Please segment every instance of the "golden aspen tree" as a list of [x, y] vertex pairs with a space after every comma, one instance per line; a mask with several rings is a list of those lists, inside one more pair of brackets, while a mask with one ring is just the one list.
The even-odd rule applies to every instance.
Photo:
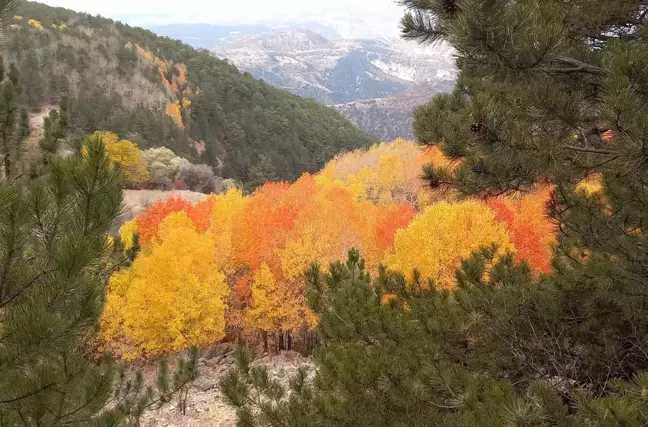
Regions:
[[249, 328], [270, 332], [298, 330], [308, 316], [302, 300], [296, 292], [285, 292], [290, 290], [280, 284], [268, 265], [264, 263], [259, 268], [254, 275], [251, 291], [252, 295], [251, 307], [246, 312], [246, 322]]
[[172, 118], [179, 129], [184, 129], [184, 124], [183, 124], [179, 100], [174, 102], [167, 102], [165, 109], [165, 114]]
[[229, 291], [225, 282], [225, 277], [218, 269], [214, 259], [215, 246], [211, 238], [198, 232], [190, 218], [183, 211], [169, 215], [160, 226], [160, 241], [153, 243], [151, 249], [136, 258], [131, 268], [117, 273], [112, 277], [108, 287], [105, 312], [103, 318], [103, 338], [110, 343], [116, 343], [124, 358], [145, 357], [181, 350], [193, 345], [205, 345], [217, 342], [225, 336], [225, 301]]
[[499, 253], [514, 250], [504, 225], [495, 220], [495, 216], [485, 203], [477, 201], [466, 201], [458, 203], [441, 202], [428, 207], [406, 227], [397, 231], [394, 246], [386, 258], [386, 264], [391, 268], [401, 271], [411, 278], [414, 267], [425, 277], [433, 279], [437, 286], [446, 288], [454, 286], [456, 269], [462, 260], [469, 258], [473, 252], [485, 246], [497, 244]]

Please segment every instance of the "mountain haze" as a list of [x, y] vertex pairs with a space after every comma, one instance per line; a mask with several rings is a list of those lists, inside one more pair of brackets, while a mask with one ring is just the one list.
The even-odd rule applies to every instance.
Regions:
[[179, 40], [197, 48], [212, 49], [247, 36], [267, 34], [275, 34], [292, 30], [306, 29], [317, 32], [328, 38], [341, 38], [340, 34], [333, 28], [314, 22], [305, 22], [288, 24], [280, 23], [274, 25], [270, 24], [206, 24], [202, 23], [188, 24], [179, 23], [175, 24], [149, 24], [144, 27], [157, 34]]

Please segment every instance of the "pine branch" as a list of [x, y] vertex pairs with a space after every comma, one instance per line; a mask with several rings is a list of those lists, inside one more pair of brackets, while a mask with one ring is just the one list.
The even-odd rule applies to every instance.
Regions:
[[404, 38], [420, 41], [421, 45], [426, 43], [431, 44], [441, 40], [447, 35], [445, 30], [441, 26], [438, 21], [425, 11], [419, 10], [408, 11], [401, 21], [401, 30]]
[[563, 74], [582, 73], [586, 73], [604, 76], [610, 73], [607, 69], [589, 64], [573, 58], [562, 56], [556, 56], [551, 58], [551, 61], [553, 61], [571, 66], [559, 68], [553, 67], [542, 67], [538, 69], [551, 74]]
[[576, 151], [583, 152], [600, 154], [609, 155], [616, 154], [612, 151], [608, 150], [591, 148], [574, 146], [572, 145], [563, 145], [560, 147]]

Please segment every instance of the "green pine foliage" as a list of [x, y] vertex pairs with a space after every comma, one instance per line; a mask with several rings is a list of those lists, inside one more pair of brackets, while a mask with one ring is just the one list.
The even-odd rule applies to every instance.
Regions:
[[240, 426], [440, 426], [449, 427], [533, 426], [589, 427], [596, 426], [644, 426], [648, 421], [645, 410], [648, 403], [648, 376], [638, 373], [627, 382], [616, 380], [605, 381], [606, 391], [577, 386], [567, 373], [556, 374], [556, 366], [575, 362], [561, 360], [560, 335], [577, 323], [561, 325], [565, 317], [552, 317], [558, 311], [539, 305], [545, 302], [557, 303], [551, 296], [551, 284], [535, 283], [526, 264], [515, 264], [510, 256], [498, 261], [493, 258], [496, 248], [485, 248], [464, 263], [457, 273], [458, 287], [455, 291], [439, 290], [415, 273], [413, 282], [407, 282], [401, 273], [382, 270], [373, 283], [364, 271], [363, 260], [352, 250], [347, 263], [333, 263], [324, 273], [315, 265], [308, 273], [309, 302], [320, 318], [319, 332], [325, 345], [313, 353], [317, 371], [313, 374], [301, 368], [286, 387], [276, 378], [270, 378], [265, 367], [252, 364], [247, 350], [239, 349], [236, 367], [221, 380], [220, 387], [229, 404], [236, 408]]
[[167, 402], [176, 394], [186, 403], [188, 386], [197, 376], [198, 351], [194, 348], [187, 360], [181, 359], [170, 386], [167, 362], [162, 363], [156, 387], [147, 386], [141, 374], [132, 375], [126, 372], [125, 366], [114, 366], [108, 354], [96, 363], [92, 361], [92, 342], [104, 301], [104, 287], [111, 272], [128, 262], [117, 246], [111, 246], [107, 238], [121, 210], [122, 199], [121, 178], [104, 153], [102, 140], [94, 138], [86, 140], [86, 156], [48, 156], [47, 167], [38, 178], [0, 180], [0, 379], [0, 426], [104, 426], [137, 425], [145, 409]]
[[[548, 211], [559, 228], [553, 275], [540, 283], [542, 291], [510, 296], [524, 302], [520, 311], [536, 318], [520, 323], [513, 317], [509, 329], [517, 338], [538, 334], [533, 345], [533, 359], [528, 361], [543, 376], [560, 378], [565, 383], [601, 391], [612, 378], [632, 379], [639, 371], [648, 369], [646, 337], [648, 323], [644, 320], [648, 301], [645, 223], [648, 219], [646, 205], [647, 166], [645, 113], [648, 99], [644, 96], [647, 79], [646, 1], [601, 2], [588, 0], [507, 2], [503, 1], [439, 1], [427, 6], [416, 2], [405, 2], [413, 11], [403, 20], [405, 34], [422, 40], [448, 39], [456, 47], [461, 73], [454, 93], [437, 97], [417, 111], [414, 128], [420, 141], [429, 145], [440, 145], [445, 152], [463, 162], [453, 174], [428, 167], [426, 174], [438, 183], [445, 181], [455, 185], [466, 194], [497, 194], [520, 190], [541, 182], [554, 185], [556, 190]], [[576, 189], [575, 184], [586, 177], [601, 178], [602, 190], [592, 195]], [[429, 21], [421, 22], [419, 16], [429, 17]], [[535, 329], [525, 331], [524, 323]]]
[[[26, 1], [17, 14], [25, 18], [7, 31], [6, 58], [18, 64], [26, 90], [23, 98], [29, 106], [36, 109], [43, 103], [58, 104], [61, 93], [69, 96], [70, 127], [82, 134], [88, 134], [98, 130], [109, 130], [138, 143], [141, 148], [164, 146], [195, 163], [205, 163], [215, 167], [223, 167], [223, 177], [245, 182], [251, 179], [249, 173], [259, 155], [264, 155], [271, 161], [279, 179], [294, 180], [306, 171], [316, 171], [337, 152], [368, 146], [374, 141], [333, 110], [310, 100], [301, 99], [238, 71], [235, 67], [203, 50], [197, 50], [178, 41], [158, 36], [144, 29], [131, 27], [115, 21]], [[165, 112], [165, 103], [179, 100], [184, 95], [171, 93], [163, 84], [158, 70], [142, 61], [135, 49], [125, 47], [129, 42], [172, 64], [186, 64], [188, 84], [192, 88], [191, 107], [181, 112], [185, 129], [180, 129]], [[41, 22], [42, 30], [26, 24], [28, 18]], [[168, 67], [167, 79], [179, 74], [175, 67]], [[204, 149], [197, 150], [199, 140], [204, 142]], [[66, 29], [52, 28], [63, 24], [68, 25]]]
[[2, 158], [2, 163], [3, 177], [10, 178], [18, 172], [16, 164], [20, 159], [23, 143], [29, 134], [29, 120], [27, 111], [20, 102], [23, 89], [21, 85], [19, 73], [14, 63], [10, 63], [9, 70], [5, 76], [5, 71], [2, 58], [0, 55], [0, 155]]
[[[112, 390], [112, 369], [109, 363], [98, 367], [88, 362], [79, 345], [88, 338], [96, 324], [103, 302], [103, 283], [106, 273], [104, 260], [108, 249], [106, 235], [120, 210], [121, 198], [120, 179], [102, 152], [102, 146], [94, 145], [86, 158], [51, 159], [51, 171], [40, 179], [25, 183], [18, 181], [0, 181], [0, 335], [0, 369], [2, 376], [0, 383], [0, 424], [8, 426], [19, 425], [57, 425], [63, 422], [93, 418], [110, 397]], [[107, 413], [99, 417], [107, 423], [114, 415]]]
[[248, 175], [248, 186], [250, 190], [252, 190], [262, 185], [266, 182], [278, 181], [278, 177], [275, 169], [270, 159], [266, 156], [260, 155], [257, 162], [251, 166]]

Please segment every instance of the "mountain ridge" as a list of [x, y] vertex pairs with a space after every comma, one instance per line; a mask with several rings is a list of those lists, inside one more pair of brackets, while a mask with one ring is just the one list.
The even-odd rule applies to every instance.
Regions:
[[[328, 39], [311, 31], [294, 30], [286, 33], [249, 35], [212, 50], [217, 57], [223, 58], [254, 76], [300, 96], [312, 98], [341, 112], [365, 131], [382, 140], [412, 136], [411, 127], [412, 111], [417, 102], [423, 103], [427, 100], [416, 95], [422, 92], [429, 98], [437, 93], [451, 91], [457, 72], [454, 60], [454, 51], [445, 44], [427, 47], [399, 39], [388, 38], [366, 39]], [[363, 108], [368, 117], [360, 117], [359, 108], [370, 105], [372, 109]], [[381, 122], [390, 117], [387, 124]]]
[[88, 134], [97, 130], [109, 130], [135, 142], [142, 148], [165, 146], [194, 162], [202, 162], [218, 168], [223, 177], [246, 181], [257, 162], [269, 162], [279, 179], [293, 180], [304, 172], [316, 170], [338, 152], [369, 145], [375, 141], [332, 110], [273, 87], [212, 56], [207, 52], [145, 30], [107, 19], [26, 1], [6, 34], [5, 59], [18, 65], [25, 88], [25, 103], [37, 111], [44, 104], [57, 104], [64, 94], [70, 102], [69, 109], [72, 122], [76, 131]]

